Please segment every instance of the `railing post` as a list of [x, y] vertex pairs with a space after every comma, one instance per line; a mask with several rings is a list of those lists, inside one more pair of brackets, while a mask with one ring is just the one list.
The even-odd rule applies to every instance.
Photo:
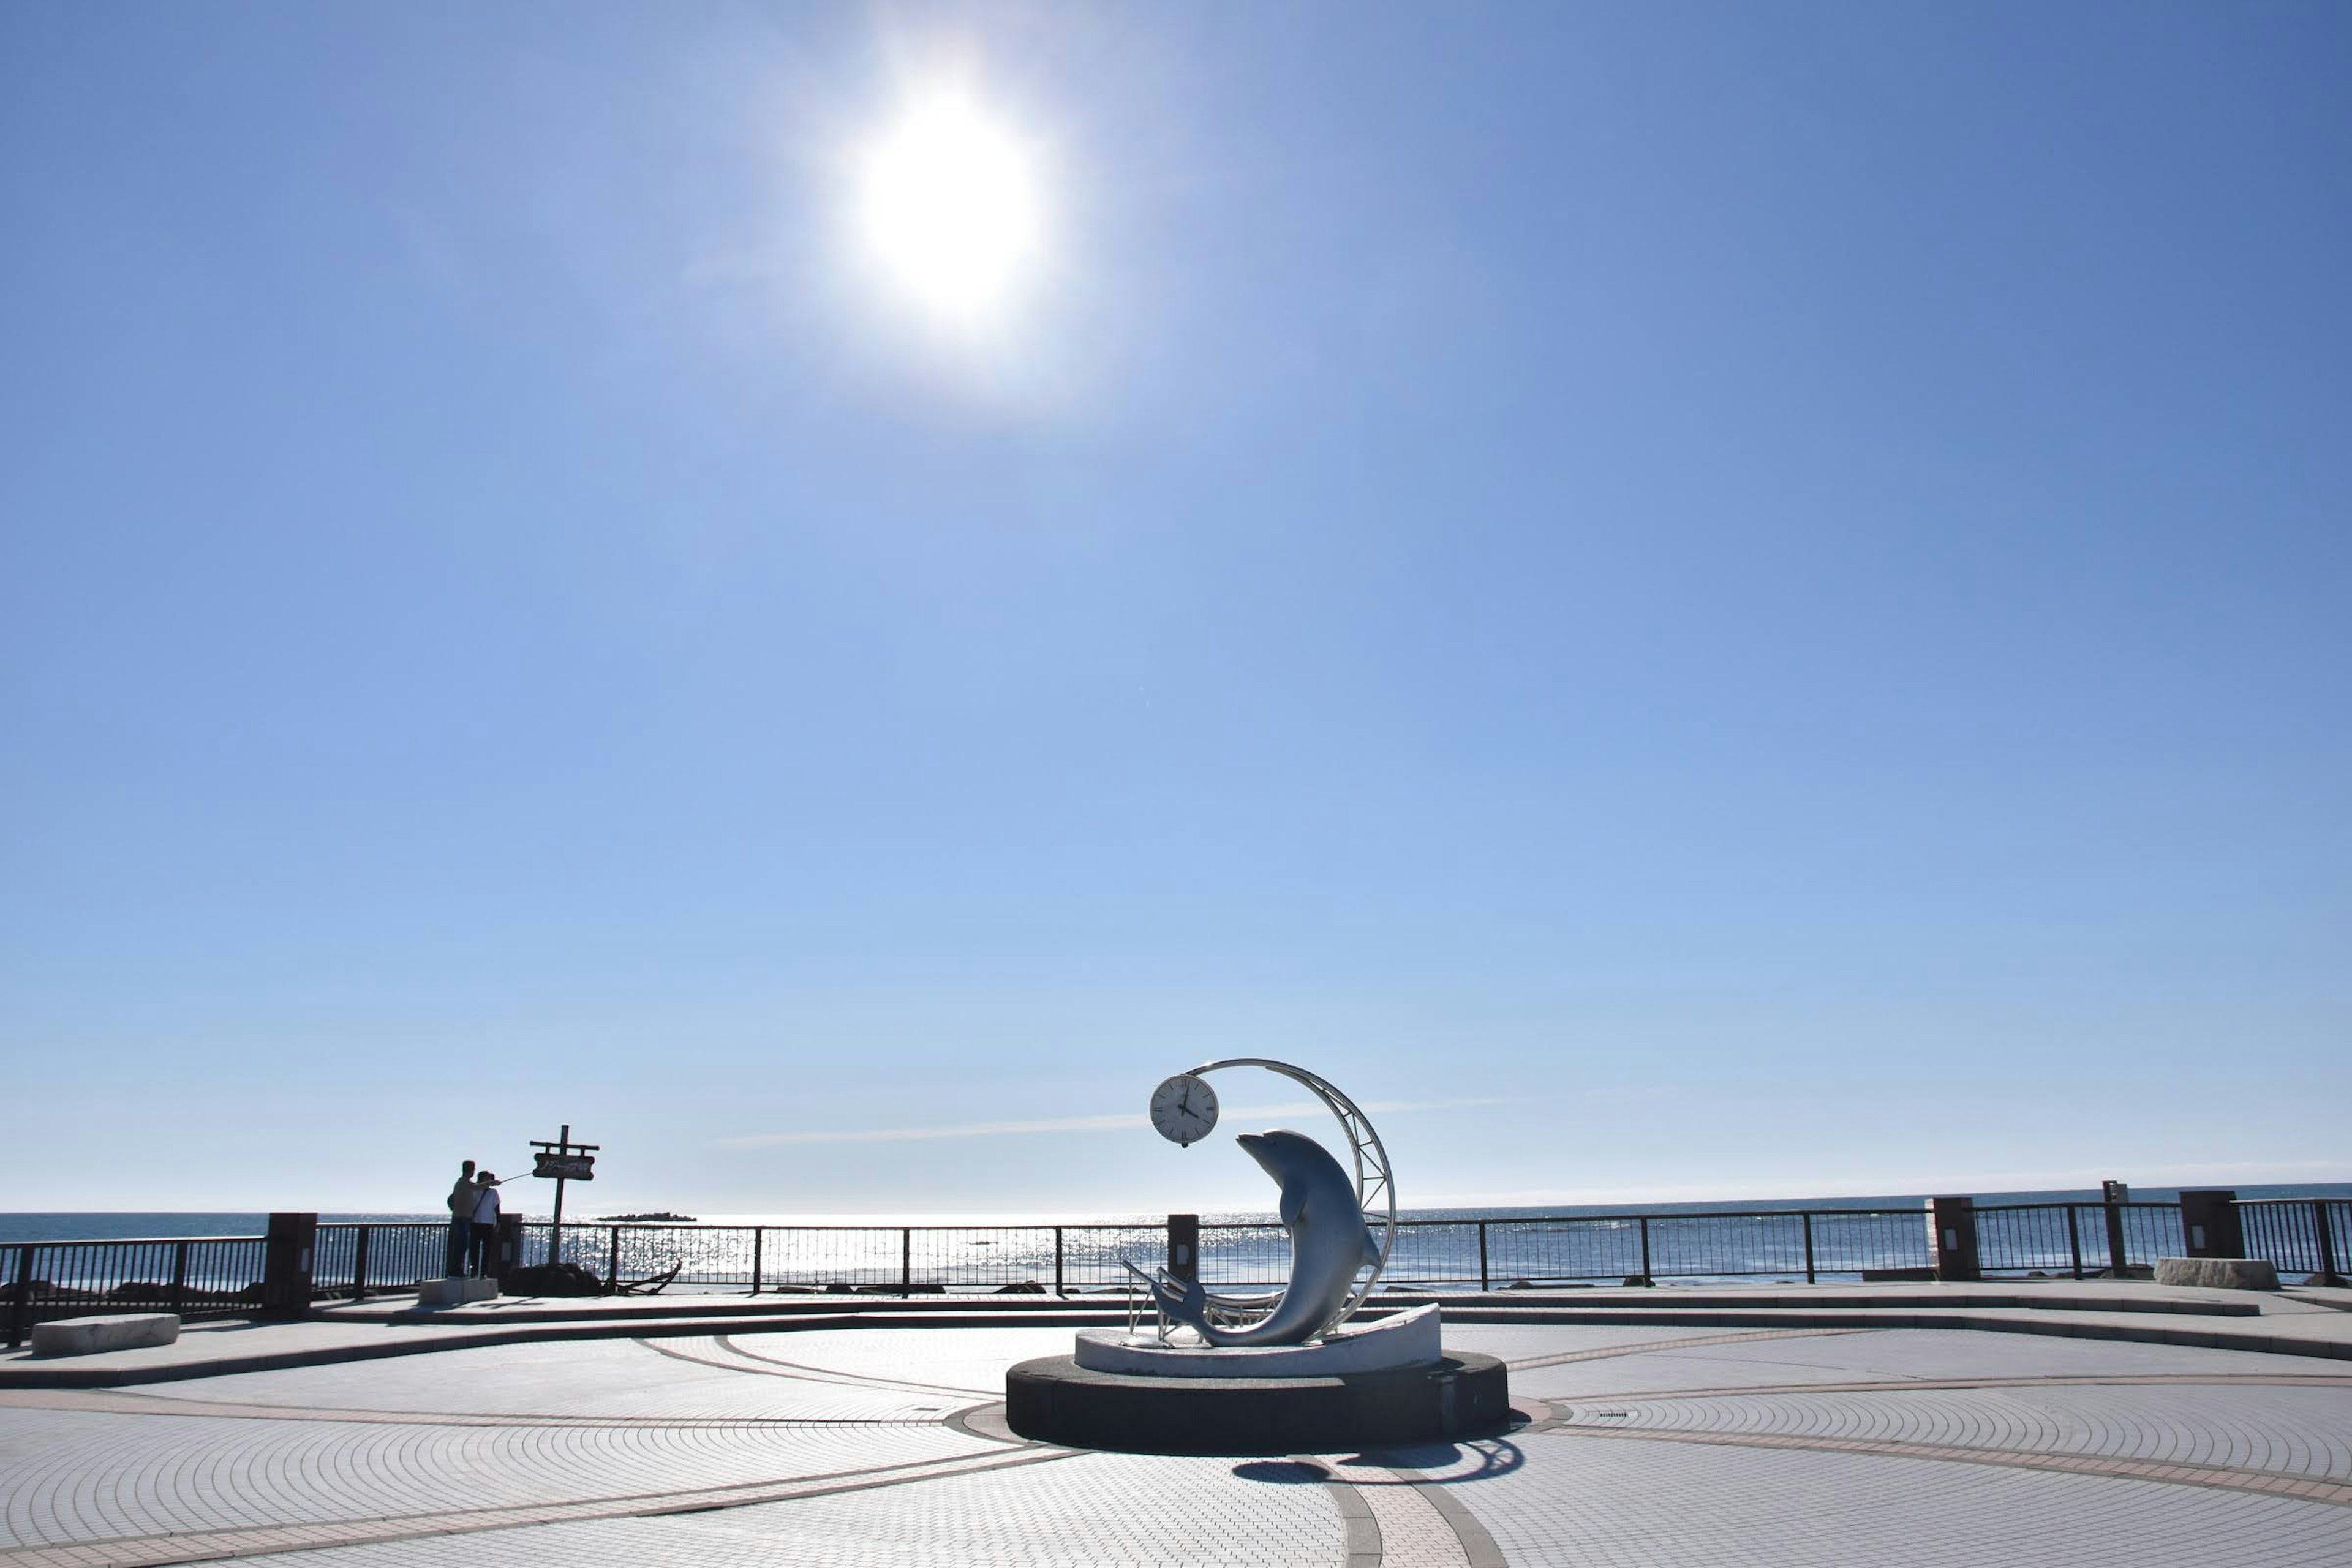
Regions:
[[1482, 1292], [1490, 1291], [1489, 1245], [1487, 1222], [1482, 1219], [1477, 1224], [1480, 1288]]
[[21, 1346], [25, 1340], [31, 1313], [30, 1300], [35, 1247], [30, 1243], [18, 1247], [16, 1277], [9, 1313], [8, 1345], [12, 1349]]
[[2336, 1263], [2334, 1237], [2327, 1199], [2320, 1198], [2311, 1201], [2322, 1276], [2319, 1282], [2323, 1286], [2337, 1286], [2343, 1283]]
[[751, 1294], [755, 1296], [761, 1292], [763, 1228], [755, 1226], [753, 1230], [751, 1277]]
[[619, 1225], [608, 1226], [608, 1265], [605, 1280], [605, 1288], [608, 1292], [615, 1290], [617, 1287], [619, 1244]]
[[266, 1316], [298, 1316], [307, 1313], [310, 1307], [318, 1218], [316, 1213], [273, 1213], [268, 1216], [261, 1309]]
[[904, 1296], [911, 1294], [911, 1227], [902, 1227], [901, 1268], [900, 1294]]
[[2079, 1222], [2078, 1206], [2071, 1202], [2063, 1205], [2067, 1220], [2073, 1278], [2078, 1281], [2084, 1278]]
[[2233, 1190], [2194, 1190], [2180, 1193], [2182, 1237], [2186, 1258], [2241, 1258], [2247, 1257]]
[[1054, 1227], [1054, 1266], [1055, 1291], [1057, 1297], [1066, 1295], [1065, 1278], [1064, 1227], [1057, 1226]]
[[2118, 1280], [2127, 1278], [2127, 1251], [2122, 1202], [2111, 1195], [2103, 1200], [2106, 1237], [2110, 1260], [2110, 1277]]
[[170, 1286], [167, 1310], [175, 1315], [184, 1312], [189, 1242], [181, 1239], [174, 1246], [173, 1275]]
[[1649, 1216], [1643, 1215], [1639, 1217], [1639, 1230], [1641, 1258], [1641, 1276], [1644, 1284], [1652, 1283], [1654, 1279]]
[[1180, 1279], [1193, 1280], [1199, 1278], [1199, 1250], [1200, 1226], [1198, 1215], [1172, 1214], [1167, 1216], [1167, 1269], [1170, 1275]]
[[501, 1279], [513, 1268], [521, 1267], [524, 1254], [525, 1223], [521, 1215], [501, 1212], [497, 1229], [496, 1253], [488, 1265], [494, 1279]]
[[1809, 1284], [1817, 1283], [1812, 1215], [1809, 1210], [1801, 1214], [1806, 1279]]
[[1975, 1282], [1981, 1279], [1980, 1258], [1972, 1197], [1962, 1195], [1931, 1197], [1927, 1201], [1927, 1218], [1937, 1280], [1943, 1282]]
[[372, 1225], [362, 1224], [357, 1227], [354, 1247], [352, 1300], [356, 1301], [364, 1300], [367, 1290]]

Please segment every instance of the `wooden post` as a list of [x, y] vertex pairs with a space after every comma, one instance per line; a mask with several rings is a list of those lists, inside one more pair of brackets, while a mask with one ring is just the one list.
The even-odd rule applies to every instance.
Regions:
[[[566, 1180], [559, 1173], [556, 1182], [551, 1219], [547, 1265], [551, 1268], [561, 1260], [561, 1235]], [[570, 1148], [569, 1127], [568, 1123], [562, 1125], [559, 1139], [559, 1152], [568, 1153]]]

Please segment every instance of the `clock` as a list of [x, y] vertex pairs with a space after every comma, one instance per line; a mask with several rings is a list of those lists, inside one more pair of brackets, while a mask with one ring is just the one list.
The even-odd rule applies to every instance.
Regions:
[[1150, 1110], [1152, 1123], [1163, 1137], [1185, 1147], [1204, 1138], [1213, 1130], [1218, 1117], [1218, 1102], [1214, 1092], [1203, 1079], [1188, 1074], [1177, 1074], [1160, 1083], [1150, 1097]]

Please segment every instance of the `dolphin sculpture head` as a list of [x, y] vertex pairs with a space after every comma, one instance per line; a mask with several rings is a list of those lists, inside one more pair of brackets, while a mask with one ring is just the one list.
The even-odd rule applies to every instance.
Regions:
[[1291, 1234], [1292, 1259], [1289, 1281], [1267, 1316], [1242, 1329], [1224, 1328], [1209, 1321], [1204, 1289], [1195, 1281], [1164, 1281], [1153, 1293], [1168, 1315], [1192, 1327], [1213, 1345], [1279, 1345], [1301, 1343], [1322, 1331], [1352, 1293], [1358, 1271], [1379, 1258], [1379, 1249], [1365, 1223], [1354, 1182], [1320, 1143], [1293, 1130], [1241, 1134], [1235, 1141], [1279, 1185], [1279, 1216]]

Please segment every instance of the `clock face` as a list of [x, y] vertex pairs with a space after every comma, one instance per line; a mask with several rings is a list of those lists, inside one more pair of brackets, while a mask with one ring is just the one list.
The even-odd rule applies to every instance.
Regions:
[[1214, 1127], [1218, 1115], [1218, 1103], [1214, 1092], [1202, 1079], [1181, 1073], [1161, 1082], [1152, 1094], [1150, 1109], [1152, 1123], [1163, 1137], [1186, 1147], [1206, 1137]]

